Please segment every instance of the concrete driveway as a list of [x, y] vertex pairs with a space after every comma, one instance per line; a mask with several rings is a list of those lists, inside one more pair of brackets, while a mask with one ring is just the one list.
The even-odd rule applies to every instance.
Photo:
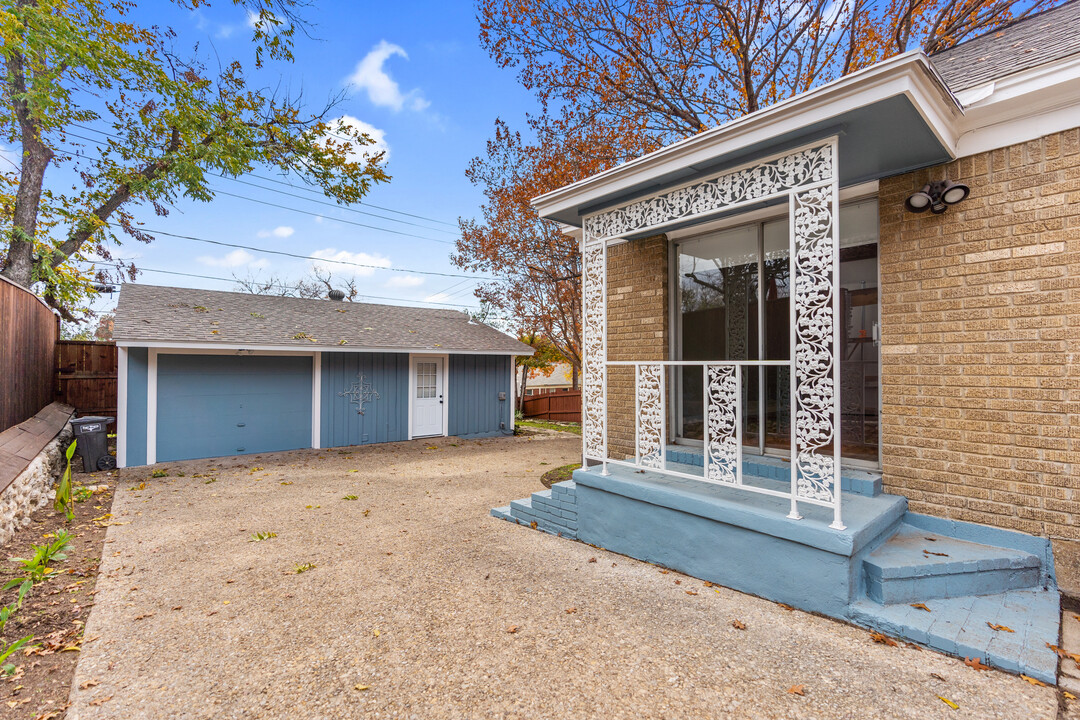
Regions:
[[[577, 435], [472, 441], [445, 439], [329, 451], [302, 451], [218, 462], [172, 464], [168, 478], [147, 479], [148, 472], [128, 472], [116, 497], [110, 531], [87, 638], [74, 681], [69, 718], [762, 718], [1055, 718], [1057, 692], [996, 671], [980, 672], [933, 652], [875, 644], [865, 631], [694, 580], [644, 563], [491, 518], [488, 510], [539, 488], [542, 471], [574, 460], [581, 447]], [[274, 532], [278, 536], [251, 543], [255, 532]]]

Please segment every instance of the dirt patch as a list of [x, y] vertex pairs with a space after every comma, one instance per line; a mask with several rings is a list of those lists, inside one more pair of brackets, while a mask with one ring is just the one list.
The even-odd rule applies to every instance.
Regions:
[[541, 476], [541, 483], [547, 488], [551, 488], [553, 484], [564, 481], [571, 480], [573, 471], [581, 467], [581, 463], [576, 463], [561, 466], [548, 471]]
[[[56, 512], [51, 503], [33, 514], [29, 525], [17, 532], [1, 549], [0, 585], [20, 575], [17, 565], [7, 560], [13, 557], [30, 557], [34, 552], [30, 545], [47, 544], [56, 530], [65, 530], [71, 534], [71, 545], [66, 559], [57, 563], [49, 577], [33, 588], [7, 623], [0, 638], [3, 648], [30, 634], [34, 638], [7, 659], [15, 668], [11, 675], [0, 676], [0, 718], [54, 720], [62, 717], [66, 709], [72, 680], [82, 643], [94, 640], [83, 637], [84, 624], [94, 601], [95, 589], [116, 483], [115, 472], [73, 475], [74, 493], [83, 500], [73, 503], [74, 519], [68, 523], [62, 512]], [[3, 593], [0, 602], [6, 605], [15, 602], [18, 588]]]

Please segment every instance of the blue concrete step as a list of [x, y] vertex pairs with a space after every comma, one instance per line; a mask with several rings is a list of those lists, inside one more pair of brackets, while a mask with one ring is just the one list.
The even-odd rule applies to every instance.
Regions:
[[530, 497], [511, 502], [509, 506], [491, 509], [491, 515], [497, 518], [533, 527], [547, 533], [572, 538], [577, 538], [577, 528], [576, 487], [572, 481], [567, 481], [555, 484], [552, 488], [533, 493]]
[[969, 596], [926, 601], [928, 611], [912, 607], [908, 604], [882, 605], [865, 598], [849, 606], [849, 618], [853, 623], [898, 638], [904, 638], [938, 651], [964, 658], [979, 658], [986, 664], [1008, 672], [1025, 674], [1049, 684], [1056, 684], [1057, 656], [1046, 644], [1057, 644], [1060, 613], [1058, 593], [1054, 590], [1029, 589], [1010, 591], [993, 595]]
[[902, 523], [896, 533], [886, 542], [867, 556], [863, 563], [868, 598], [879, 603], [888, 604], [920, 602], [932, 599], [994, 594], [1017, 589], [1031, 588], [1041, 584], [1041, 563], [1039, 558], [1031, 553], [961, 540], [930, 532]]

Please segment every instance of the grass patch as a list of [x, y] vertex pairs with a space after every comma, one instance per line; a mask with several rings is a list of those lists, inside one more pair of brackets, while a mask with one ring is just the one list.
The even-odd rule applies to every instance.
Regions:
[[580, 463], [566, 465], [547, 471], [541, 478], [541, 482], [545, 487], [549, 488], [556, 483], [572, 479], [572, 475], [573, 471], [581, 467]]
[[566, 422], [555, 422], [540, 420], [521, 420], [516, 423], [516, 427], [553, 430], [581, 435], [582, 431], [580, 423]]

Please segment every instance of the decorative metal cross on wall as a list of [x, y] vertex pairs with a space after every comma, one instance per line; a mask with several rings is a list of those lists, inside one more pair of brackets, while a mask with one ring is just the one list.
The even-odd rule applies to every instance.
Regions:
[[342, 397], [346, 397], [359, 406], [357, 413], [364, 416], [364, 404], [380, 398], [380, 396], [365, 379], [363, 373], [358, 373], [357, 378], [349, 388], [338, 394]]

